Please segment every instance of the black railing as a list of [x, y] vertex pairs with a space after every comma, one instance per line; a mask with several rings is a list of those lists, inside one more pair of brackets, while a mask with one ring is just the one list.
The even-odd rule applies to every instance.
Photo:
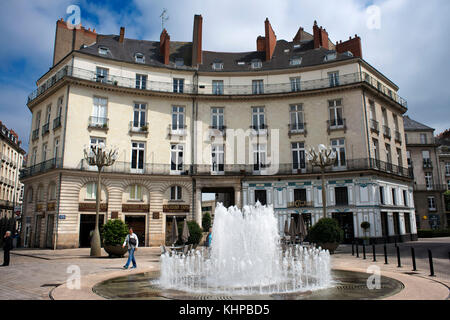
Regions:
[[43, 125], [42, 130], [42, 136], [43, 136], [48, 133], [49, 133], [49, 123], [47, 123]]
[[89, 119], [89, 127], [94, 128], [108, 129], [108, 123], [109, 119], [107, 118], [102, 117], [90, 116]]
[[32, 136], [32, 140], [35, 140], [39, 138], [39, 128], [38, 128], [34, 130], [33, 129]]
[[390, 128], [385, 125], [383, 125], [383, 135], [386, 137], [390, 138], [391, 136], [391, 132]]
[[400, 142], [402, 142], [401, 135], [399, 131], [397, 129], [396, 131], [395, 129], [394, 134], [395, 141]]
[[339, 118], [341, 119], [327, 120], [327, 130], [329, 135], [331, 131], [338, 130], [344, 130], [344, 134], [345, 133], [347, 129], [346, 124], [346, 119], [344, 118]]
[[135, 121], [131, 121], [129, 127], [129, 131], [133, 133], [148, 133], [149, 124], [148, 122], [142, 123], [144, 122]]
[[58, 116], [58, 117], [54, 119], [53, 124], [53, 128], [54, 130], [60, 127], [61, 127], [61, 116]]
[[377, 132], [378, 134], [379, 130], [379, 122], [377, 120], [371, 119], [370, 120], [370, 128], [371, 130]]
[[[96, 71], [88, 70], [69, 66], [65, 66], [57, 72], [28, 96], [28, 104], [41, 95], [66, 76], [96, 82], [104, 83], [108, 85], [117, 86], [136, 89], [136, 78], [128, 78], [112, 75], [98, 75]], [[300, 81], [297, 92], [329, 88], [342, 86], [364, 82], [381, 93], [387, 98], [405, 107], [407, 106], [407, 102], [402, 98], [383, 85], [379, 85], [377, 80], [369, 74], [364, 72], [359, 72], [343, 75], [339, 75], [339, 82], [331, 81], [328, 77], [324, 78], [312, 80]], [[223, 85], [223, 95], [246, 95], [263, 94], [288, 93], [293, 91], [291, 82], [270, 84], [265, 83], [261, 84], [235, 85]], [[176, 91], [177, 93], [209, 95], [216, 95], [213, 91], [213, 85], [201, 83], [197, 86], [184, 83], [182, 92]], [[138, 90], [146, 90], [162, 92], [174, 92], [174, 86], [173, 82], [147, 81], [146, 87]]]
[[430, 159], [423, 159], [423, 168], [431, 168], [433, 167], [432, 162]]
[[414, 184], [414, 191], [445, 191], [447, 190], [447, 186], [444, 184], [428, 184], [430, 185], [424, 184]]
[[62, 166], [62, 159], [60, 158], [55, 158], [48, 160], [26, 168], [23, 168], [20, 173], [20, 179], [35, 175], [37, 174], [46, 172], [52, 169], [61, 168]]

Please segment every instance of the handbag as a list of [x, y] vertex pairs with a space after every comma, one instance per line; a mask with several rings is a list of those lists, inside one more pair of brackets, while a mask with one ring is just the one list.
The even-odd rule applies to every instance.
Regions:
[[130, 245], [135, 246], [136, 246], [137, 242], [135, 238], [129, 237], [129, 240], [128, 241]]

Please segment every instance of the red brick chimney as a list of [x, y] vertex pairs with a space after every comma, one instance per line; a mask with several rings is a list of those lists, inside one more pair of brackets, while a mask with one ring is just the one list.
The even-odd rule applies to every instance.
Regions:
[[265, 37], [259, 36], [257, 38], [257, 51], [261, 51], [259, 52], [265, 51]]
[[300, 42], [302, 38], [302, 35], [304, 31], [304, 28], [302, 27], [300, 27], [293, 39], [293, 42]]
[[170, 41], [170, 36], [164, 28], [160, 36], [160, 53], [163, 58], [163, 63], [167, 65], [168, 63], [169, 65], [169, 61]]
[[274, 32], [268, 19], [269, 18], [266, 18], [265, 23], [265, 43], [266, 61], [267, 61], [271, 60], [276, 44], [276, 36]]
[[202, 64], [202, 16], [200, 15], [195, 15], [194, 18], [193, 34], [192, 49], [192, 66], [197, 66], [198, 64]]
[[341, 41], [336, 43], [336, 50], [338, 53], [342, 53], [348, 51], [352, 52], [353, 56], [357, 57], [362, 58], [362, 53], [361, 38], [358, 36], [356, 34], [354, 38], [350, 37], [348, 38], [350, 39], [344, 42]]
[[121, 27], [120, 30], [119, 43], [123, 43], [124, 38], [125, 28], [123, 27]]
[[317, 22], [318, 21], [314, 21], [313, 31], [314, 43], [314, 47], [315, 49], [321, 47], [326, 48], [324, 49], [329, 49], [328, 40], [328, 34], [325, 29], [322, 28], [322, 26], [318, 27]]

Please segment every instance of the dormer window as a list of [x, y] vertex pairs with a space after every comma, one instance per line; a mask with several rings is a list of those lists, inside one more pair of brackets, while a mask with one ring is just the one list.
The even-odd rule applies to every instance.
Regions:
[[294, 44], [293, 47], [295, 49], [299, 48], [302, 46], [299, 44]]
[[214, 62], [212, 65], [213, 70], [222, 70], [223, 68], [223, 63], [221, 62]]
[[252, 69], [258, 69], [262, 67], [262, 63], [261, 60], [257, 59], [253, 59], [255, 60], [252, 60], [251, 65]]
[[145, 63], [145, 56], [141, 53], [136, 53], [135, 56], [135, 62], [138, 63]]
[[238, 61], [237, 64], [240, 65], [245, 65], [245, 61]]
[[175, 65], [178, 67], [184, 66], [184, 59], [182, 58], [176, 58], [175, 61]]
[[105, 47], [99, 47], [98, 49], [98, 53], [102, 55], [107, 55], [109, 53], [109, 49]]
[[300, 57], [292, 57], [290, 61], [290, 65], [300, 65], [302, 61], [302, 58]]
[[335, 60], [336, 58], [336, 53], [330, 53], [326, 55], [324, 59], [324, 61], [328, 61]]

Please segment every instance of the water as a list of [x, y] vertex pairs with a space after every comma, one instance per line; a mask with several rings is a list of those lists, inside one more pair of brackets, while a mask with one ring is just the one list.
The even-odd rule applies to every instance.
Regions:
[[161, 288], [179, 290], [194, 293], [207, 293], [235, 295], [286, 293], [323, 289], [331, 286], [331, 276], [330, 255], [328, 250], [298, 245], [290, 246], [285, 250], [281, 249], [277, 222], [272, 206], [262, 206], [258, 203], [254, 206], [245, 206], [242, 213], [237, 207], [231, 207], [227, 209], [220, 204], [216, 208], [212, 234], [212, 243], [210, 249], [191, 250], [187, 255], [167, 253], [161, 256], [161, 275], [157, 283]]

